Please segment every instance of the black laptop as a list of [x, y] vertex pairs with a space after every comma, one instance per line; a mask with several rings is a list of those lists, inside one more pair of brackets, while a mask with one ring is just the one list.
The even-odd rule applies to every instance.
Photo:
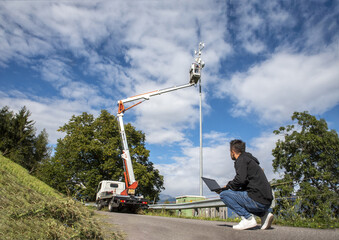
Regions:
[[210, 179], [208, 178], [202, 177], [202, 179], [211, 191], [218, 192], [224, 190], [226, 190], [226, 188], [224, 188], [220, 187], [220, 186], [214, 179]]

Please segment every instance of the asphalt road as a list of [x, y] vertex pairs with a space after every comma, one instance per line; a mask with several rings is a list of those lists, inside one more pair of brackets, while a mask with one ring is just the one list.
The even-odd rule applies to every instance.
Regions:
[[114, 224], [114, 228], [119, 231], [123, 231], [126, 239], [129, 240], [202, 240], [211, 239], [216, 240], [220, 239], [227, 240], [270, 240], [291, 239], [296, 240], [300, 239], [311, 240], [339, 240], [339, 229], [331, 230], [313, 229], [303, 228], [285, 227], [273, 225], [271, 230], [260, 230], [259, 225], [257, 229], [249, 230], [233, 230], [232, 227], [235, 223], [187, 219], [162, 217], [120, 213], [114, 213], [102, 211], [95, 212], [106, 217], [99, 218], [106, 223]]

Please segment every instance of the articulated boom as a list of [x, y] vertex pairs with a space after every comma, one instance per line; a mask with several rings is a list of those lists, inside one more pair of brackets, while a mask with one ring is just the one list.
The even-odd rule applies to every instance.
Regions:
[[[125, 111], [141, 103], [146, 100], [150, 100], [150, 97], [156, 96], [161, 94], [196, 85], [196, 82], [191, 83], [179, 86], [176, 86], [143, 94], [135, 96], [122, 100], [118, 102], [118, 118], [123, 146], [123, 152], [122, 156], [124, 164], [124, 174], [126, 186], [126, 190], [122, 192], [122, 195], [134, 195], [137, 187], [138, 183], [135, 179], [131, 158], [128, 146], [123, 120], [123, 116]], [[143, 99], [143, 100], [126, 109], [125, 110], [124, 103], [135, 101]]]
[[[204, 66], [204, 64], [201, 60], [200, 56], [201, 54], [201, 50], [204, 46], [204, 44], [200, 42], [199, 47], [199, 52], [195, 52], [197, 56], [198, 54], [198, 58], [196, 58], [196, 62], [192, 64], [190, 71], [190, 82], [187, 84], [154, 91], [138, 95], [131, 97], [118, 101], [118, 119], [120, 128], [120, 132], [123, 144], [123, 152], [122, 156], [124, 165], [124, 173], [126, 188], [121, 194], [124, 195], [134, 195], [137, 187], [138, 183], [135, 179], [131, 158], [129, 150], [125, 131], [123, 121], [123, 116], [126, 111], [131, 108], [154, 96], [161, 95], [161, 94], [181, 89], [193, 86], [199, 82], [201, 78], [201, 70]], [[124, 104], [130, 102], [139, 100], [143, 100], [125, 109]]]

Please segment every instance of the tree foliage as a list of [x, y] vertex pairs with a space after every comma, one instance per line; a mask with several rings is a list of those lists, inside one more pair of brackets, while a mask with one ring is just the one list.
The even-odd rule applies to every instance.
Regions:
[[[116, 117], [103, 110], [98, 118], [95, 119], [92, 114], [84, 113], [81, 115], [72, 117], [69, 122], [58, 130], [66, 134], [63, 139], [59, 139], [55, 151], [55, 156], [50, 161], [46, 161], [40, 168], [40, 178], [60, 191], [84, 198], [95, 199], [96, 189], [99, 182], [103, 180], [113, 180], [124, 181], [123, 176], [123, 161], [121, 157], [122, 149], [118, 124]], [[154, 169], [153, 163], [148, 160], [149, 152], [145, 147], [145, 136], [141, 131], [137, 131], [131, 124], [127, 124], [125, 128], [133, 164], [136, 180], [140, 183], [136, 191], [153, 200], [154, 198], [158, 199], [158, 195], [163, 187], [163, 179], [158, 170]]]
[[36, 131], [34, 125], [34, 121], [29, 120], [31, 113], [24, 107], [16, 114], [9, 110], [10, 109], [6, 106], [0, 110], [0, 150], [4, 156], [19, 164], [29, 170], [31, 173], [35, 171], [40, 162], [49, 157], [50, 153], [48, 146], [48, 136], [45, 129], [36, 137]]
[[[275, 171], [283, 172], [283, 178], [276, 181], [277, 197], [281, 199], [276, 210], [284, 217], [289, 218], [293, 217], [293, 213], [306, 218], [317, 218], [326, 221], [334, 218], [338, 218], [339, 187], [339, 138], [336, 130], [329, 130], [326, 122], [323, 118], [319, 120], [307, 112], [295, 112], [291, 119], [297, 121], [297, 126], [293, 125], [281, 127], [273, 132], [284, 137], [277, 141], [275, 149], [273, 149], [273, 157], [274, 155], [273, 166]], [[292, 204], [291, 199], [297, 200]], [[293, 212], [290, 211], [293, 207]]]

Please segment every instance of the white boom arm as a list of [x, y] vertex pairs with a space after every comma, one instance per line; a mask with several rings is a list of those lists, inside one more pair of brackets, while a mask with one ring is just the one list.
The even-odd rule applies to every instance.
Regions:
[[118, 114], [119, 125], [120, 127], [120, 132], [122, 140], [123, 146], [123, 152], [122, 157], [124, 160], [124, 164], [125, 170], [128, 176], [128, 182], [130, 186], [131, 184], [135, 182], [135, 178], [133, 169], [130, 155], [128, 145], [124, 127], [123, 118], [123, 113], [122, 113]]
[[123, 104], [126, 103], [134, 101], [143, 99], [145, 100], [149, 100], [149, 98], [154, 96], [161, 95], [161, 94], [177, 90], [184, 88], [190, 87], [194, 85], [196, 85], [196, 83], [188, 83], [190, 84], [181, 85], [159, 90], [157, 90], [150, 92], [138, 95], [124, 99], [119, 101], [118, 103], [119, 105], [121, 101]]
[[[127, 98], [119, 101], [118, 102], [119, 107], [118, 118], [120, 128], [120, 132], [123, 144], [123, 151], [122, 158], [124, 159], [124, 163], [125, 171], [127, 175], [128, 179], [128, 184], [131, 185], [135, 182], [135, 178], [132, 163], [130, 154], [127, 141], [126, 135], [124, 127], [123, 118], [124, 112], [128, 109], [125, 109], [123, 104], [126, 103], [139, 100], [149, 100], [151, 97], [159, 95], [184, 88], [190, 87], [196, 85], [196, 83], [193, 83], [195, 82], [187, 84], [173, 87], [154, 91]], [[139, 104], [138, 102], [136, 105]]]

